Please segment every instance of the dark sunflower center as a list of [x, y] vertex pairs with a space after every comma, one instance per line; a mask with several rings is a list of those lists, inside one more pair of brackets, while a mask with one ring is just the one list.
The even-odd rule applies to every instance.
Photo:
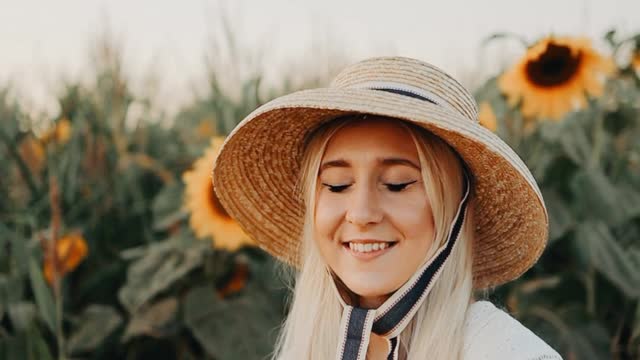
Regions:
[[214, 189], [212, 185], [211, 185], [206, 188], [208, 188], [208, 192], [210, 203], [211, 206], [213, 210], [223, 218], [227, 219], [231, 219], [230, 215], [228, 214], [220, 202], [215, 193]]
[[536, 85], [543, 87], [551, 87], [563, 84], [567, 82], [576, 74], [580, 64], [582, 56], [580, 52], [574, 55], [569, 47], [550, 43], [542, 54], [538, 58], [528, 62], [526, 66], [526, 73], [529, 80]]

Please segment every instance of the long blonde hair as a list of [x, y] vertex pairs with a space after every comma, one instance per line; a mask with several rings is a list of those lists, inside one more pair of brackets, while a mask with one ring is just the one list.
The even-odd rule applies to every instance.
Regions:
[[[299, 271], [291, 274], [290, 279], [295, 279], [288, 316], [283, 324], [272, 358], [278, 360], [320, 360], [335, 359], [342, 307], [332, 287], [333, 279], [313, 240], [313, 233], [316, 184], [320, 163], [328, 142], [339, 129], [360, 117], [349, 116], [334, 120], [316, 130], [307, 142], [300, 181], [302, 195], [306, 205], [305, 221], [300, 245], [302, 265]], [[400, 335], [401, 357], [408, 360], [437, 359], [460, 359], [463, 347], [463, 326], [466, 312], [471, 300], [473, 287], [472, 262], [473, 210], [471, 201], [460, 237], [433, 288], [409, 324]], [[429, 252], [431, 257], [446, 241], [449, 229], [461, 198], [463, 164], [455, 152], [441, 139], [416, 125], [400, 121], [401, 125], [409, 131], [418, 151], [426, 193], [431, 202], [435, 226], [435, 241]]]

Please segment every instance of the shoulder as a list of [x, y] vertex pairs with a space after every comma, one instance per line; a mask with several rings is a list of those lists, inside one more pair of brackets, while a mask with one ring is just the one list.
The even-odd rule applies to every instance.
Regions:
[[494, 306], [490, 301], [478, 301], [469, 306], [466, 317], [465, 324], [463, 359], [468, 360], [502, 359], [525, 360], [561, 360], [560, 355], [541, 339], [515, 319], [505, 312]]

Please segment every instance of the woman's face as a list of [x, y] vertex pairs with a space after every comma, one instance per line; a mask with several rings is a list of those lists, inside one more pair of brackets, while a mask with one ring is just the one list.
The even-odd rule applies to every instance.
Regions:
[[433, 241], [435, 231], [430, 203], [425, 192], [417, 149], [408, 131], [393, 120], [366, 120], [350, 123], [336, 132], [329, 142], [321, 162], [316, 196], [315, 229], [315, 239], [325, 261], [350, 290], [360, 296], [361, 306], [377, 307], [408, 280], [422, 263]]

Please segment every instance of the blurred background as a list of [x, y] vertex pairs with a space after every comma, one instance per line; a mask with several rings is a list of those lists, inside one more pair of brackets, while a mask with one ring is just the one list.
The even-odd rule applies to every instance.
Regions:
[[640, 1], [580, 0], [523, 2], [488, 0], [482, 2], [382, 1], [140, 1], [71, 0], [55, 2], [0, 0], [0, 359], [262, 359], [269, 355], [287, 309], [287, 279], [278, 271], [273, 260], [248, 239], [222, 208], [211, 189], [210, 167], [226, 134], [253, 109], [277, 96], [300, 89], [326, 85], [344, 66], [371, 56], [401, 55], [423, 59], [454, 75], [477, 96], [480, 123], [498, 134], [521, 155], [540, 184], [550, 214], [550, 242], [540, 261], [518, 281], [478, 294], [506, 309], [568, 359], [640, 359], [640, 81]]

